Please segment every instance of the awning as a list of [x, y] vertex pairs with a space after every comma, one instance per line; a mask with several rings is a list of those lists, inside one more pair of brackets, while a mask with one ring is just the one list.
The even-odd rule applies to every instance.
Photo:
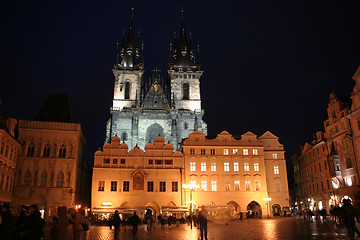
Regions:
[[185, 206], [162, 206], [161, 209], [164, 212], [187, 212], [190, 210]]

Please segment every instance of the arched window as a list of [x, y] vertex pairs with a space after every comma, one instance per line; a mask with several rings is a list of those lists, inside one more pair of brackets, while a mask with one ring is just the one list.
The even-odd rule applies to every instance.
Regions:
[[34, 156], [34, 144], [32, 143], [30, 143], [28, 147], [27, 156]]
[[46, 144], [43, 151], [43, 157], [49, 157], [50, 155], [50, 145], [48, 144]]
[[125, 85], [125, 99], [130, 99], [130, 98], [131, 83], [130, 82], [126, 82]]
[[56, 187], [63, 187], [64, 181], [64, 175], [61, 171], [57, 176], [56, 185]]
[[128, 133], [124, 132], [122, 134], [122, 139], [123, 141], [127, 141], [127, 134]]
[[31, 182], [31, 175], [30, 171], [27, 171], [24, 176], [24, 180], [23, 185], [26, 186], [30, 186]]
[[188, 83], [184, 83], [183, 86], [183, 99], [188, 100], [189, 98], [189, 84]]
[[61, 145], [59, 151], [59, 158], [65, 158], [66, 156], [66, 146], [65, 145]]
[[41, 175], [40, 187], [46, 187], [47, 183], [47, 173], [45, 170]]

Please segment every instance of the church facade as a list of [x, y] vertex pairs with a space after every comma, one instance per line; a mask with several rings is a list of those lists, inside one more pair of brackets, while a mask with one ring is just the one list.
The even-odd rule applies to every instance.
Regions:
[[139, 39], [135, 42], [133, 18], [128, 30], [126, 40], [123, 38], [120, 48], [118, 43], [113, 66], [114, 82], [114, 91], [113, 104], [110, 110], [111, 117], [107, 123], [106, 132], [106, 141], [109, 142], [112, 137], [117, 136], [132, 149], [136, 146], [144, 150], [146, 144], [153, 141], [158, 135], [162, 136], [166, 142], [170, 142], [177, 150], [183, 138], [187, 138], [190, 133], [197, 130], [207, 134], [207, 125], [202, 119], [204, 111], [201, 107], [200, 84], [200, 79], [203, 72], [200, 65], [199, 55], [195, 57], [192, 47], [191, 39], [188, 40], [183, 21], [182, 22], [179, 37], [175, 37], [173, 42], [170, 46], [170, 51], [168, 73], [168, 77], [166, 81], [161, 80], [158, 70], [155, 71], [150, 81], [144, 81], [143, 47], [140, 46]]

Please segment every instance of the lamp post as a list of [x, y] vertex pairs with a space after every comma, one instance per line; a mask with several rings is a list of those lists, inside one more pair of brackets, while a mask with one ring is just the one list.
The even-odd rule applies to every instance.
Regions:
[[267, 205], [268, 218], [270, 218], [270, 201], [273, 199], [269, 198], [263, 198], [263, 201], [267, 201], [269, 203], [266, 203]]
[[191, 224], [191, 230], [193, 225], [193, 223], [192, 225], [193, 219], [193, 207], [192, 192], [196, 190], [198, 187], [199, 189], [199, 185], [189, 184], [184, 184], [181, 186], [185, 189], [188, 189], [190, 192], [190, 208]]

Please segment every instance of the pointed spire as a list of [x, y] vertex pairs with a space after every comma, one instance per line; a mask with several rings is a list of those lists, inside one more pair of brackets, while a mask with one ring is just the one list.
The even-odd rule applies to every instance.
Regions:
[[119, 43], [117, 41], [116, 46], [115, 58], [113, 64], [113, 69], [117, 69], [118, 68], [119, 60], [119, 49], [118, 47]]
[[197, 48], [196, 64], [198, 70], [201, 70], [201, 65], [200, 50], [200, 45], [198, 45]]

